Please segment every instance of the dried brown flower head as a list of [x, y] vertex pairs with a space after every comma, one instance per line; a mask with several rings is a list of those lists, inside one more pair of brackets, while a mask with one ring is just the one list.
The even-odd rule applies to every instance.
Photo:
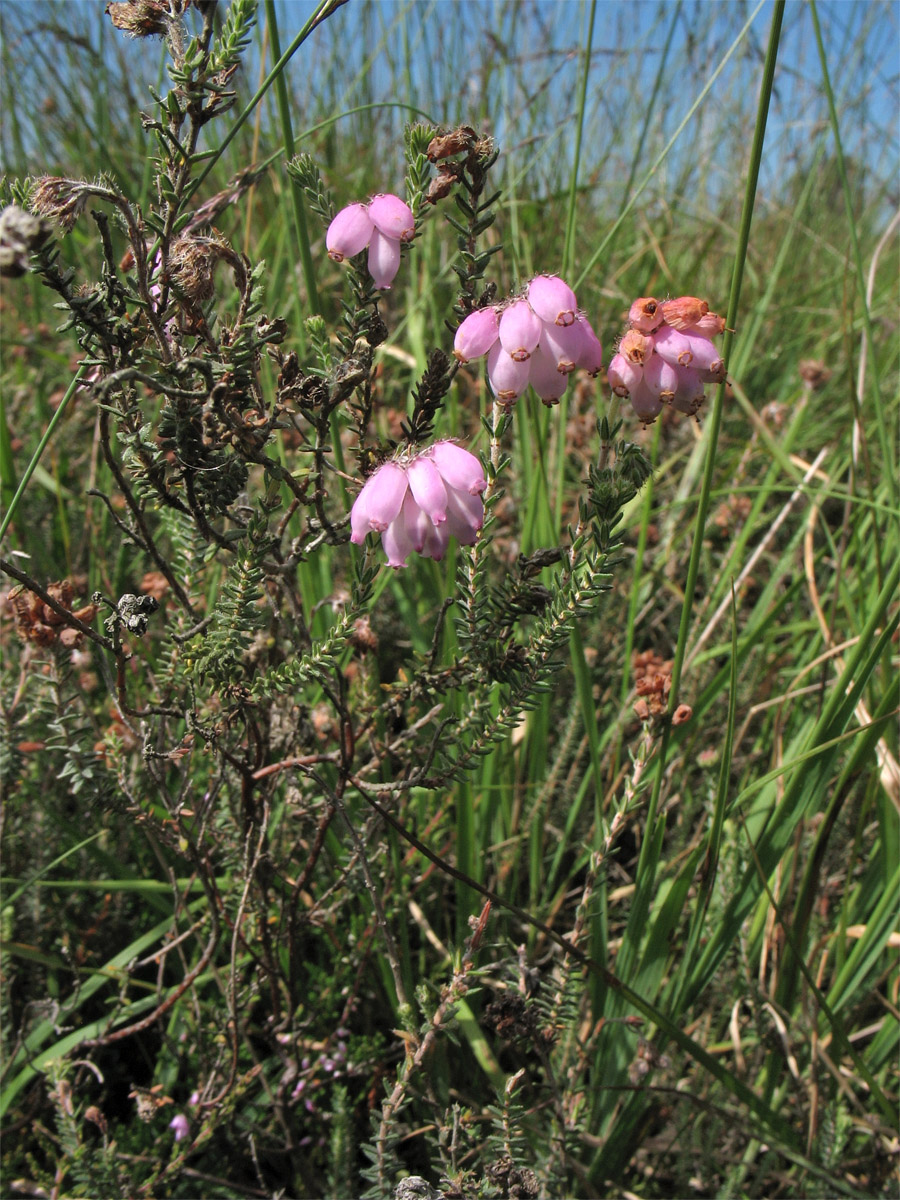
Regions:
[[170, 6], [162, 0], [117, 0], [108, 4], [104, 10], [109, 16], [114, 26], [133, 38], [165, 35], [168, 30], [170, 18]]
[[186, 235], [178, 238], [171, 247], [168, 263], [170, 280], [190, 303], [201, 303], [211, 298], [214, 292], [213, 277], [216, 264], [226, 250], [215, 238]]
[[36, 216], [15, 205], [9, 205], [0, 212], [0, 276], [12, 278], [19, 277], [25, 274], [29, 267], [29, 257], [47, 238], [49, 231], [47, 223], [40, 216]]
[[807, 387], [813, 391], [821, 389], [831, 378], [832, 372], [821, 360], [801, 360], [798, 369], [802, 380]]
[[637, 330], [631, 328], [622, 338], [617, 351], [629, 362], [638, 365], [644, 364], [651, 352], [651, 342], [644, 334]]
[[661, 308], [666, 324], [678, 330], [684, 330], [696, 326], [709, 311], [708, 303], [696, 297], [688, 296], [682, 296], [662, 303]]
[[476, 132], [469, 126], [461, 126], [456, 129], [447, 133], [435, 136], [428, 145], [426, 153], [429, 161], [436, 162], [472, 148], [476, 142]]
[[644, 722], [652, 717], [661, 717], [666, 713], [669, 693], [671, 688], [671, 674], [674, 660], [664, 660], [652, 650], [633, 654], [632, 662], [635, 678], [635, 690], [640, 698], [634, 705], [635, 714]]
[[30, 203], [33, 212], [50, 218], [56, 222], [65, 233], [70, 233], [78, 218], [84, 210], [91, 188], [82, 181], [50, 176], [45, 176], [38, 180], [31, 194]]
[[[23, 640], [39, 645], [51, 645], [57, 640], [63, 645], [73, 649], [81, 644], [84, 636], [81, 631], [66, 624], [65, 617], [24, 586], [19, 585], [9, 591], [8, 602], [13, 614], [17, 634]], [[91, 621], [99, 610], [93, 603], [73, 611], [74, 589], [71, 582], [67, 579], [47, 584], [47, 594], [74, 617], [83, 623]]]

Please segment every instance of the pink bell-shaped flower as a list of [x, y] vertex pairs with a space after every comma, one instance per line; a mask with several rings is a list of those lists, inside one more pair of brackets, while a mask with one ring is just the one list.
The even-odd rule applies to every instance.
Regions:
[[411, 240], [415, 232], [414, 216], [408, 205], [397, 196], [390, 194], [378, 194], [367, 204], [351, 204], [340, 211], [333, 219], [326, 234], [326, 246], [330, 257], [337, 262], [360, 253], [368, 247], [368, 268], [376, 288], [389, 289], [399, 269], [401, 259], [400, 244]]
[[726, 364], [711, 338], [725, 330], [725, 320], [709, 310], [708, 303], [696, 297], [680, 296], [660, 304], [654, 297], [643, 297], [633, 302], [629, 310], [629, 329], [622, 338], [608, 369], [608, 378], [615, 395], [628, 399], [644, 424], [650, 424], [666, 404], [689, 415], [697, 414], [704, 398], [704, 383], [724, 381]]
[[499, 322], [499, 338], [501, 346], [515, 362], [526, 362], [536, 348], [540, 340], [543, 326], [542, 322], [526, 300], [517, 300], [504, 309]]
[[505, 304], [479, 309], [467, 316], [457, 330], [454, 341], [454, 356], [462, 363], [487, 354], [487, 371], [491, 390], [502, 404], [510, 405], [531, 385], [544, 404], [554, 405], [565, 392], [569, 374], [580, 367], [593, 375], [599, 374], [602, 363], [602, 347], [587, 318], [578, 312], [575, 294], [558, 276], [540, 275], [531, 280], [524, 295]]
[[576, 319], [575, 325], [581, 329], [581, 349], [575, 366], [594, 376], [598, 375], [602, 366], [602, 348], [601, 344], [588, 320], [580, 313]]
[[545, 352], [543, 346], [539, 346], [529, 361], [529, 383], [543, 403], [549, 407], [559, 402], [568, 385], [568, 375], [558, 370], [556, 360]]
[[643, 379], [643, 367], [630, 361], [622, 353], [617, 353], [610, 361], [607, 372], [607, 377], [614, 393], [621, 398], [627, 398]]
[[368, 215], [376, 227], [384, 236], [399, 241], [409, 241], [415, 233], [415, 223], [412, 211], [406, 203], [394, 194], [379, 194], [372, 199], [368, 206]]
[[384, 235], [379, 229], [375, 228], [370, 242], [367, 265], [375, 286], [380, 289], [389, 288], [399, 269], [401, 257], [400, 241]]
[[517, 361], [506, 352], [498, 340], [488, 353], [487, 360], [488, 379], [493, 393], [501, 403], [510, 404], [526, 391], [529, 380], [529, 360]]
[[405, 458], [386, 462], [371, 475], [354, 502], [351, 512], [351, 541], [361, 545], [369, 531], [380, 533], [390, 567], [403, 567], [412, 552], [437, 560], [444, 558], [451, 536], [466, 545], [472, 544], [483, 524], [484, 508], [481, 494], [486, 486], [486, 480], [480, 460], [451, 441], [439, 441], [429, 448]]
[[563, 280], [556, 276], [540, 275], [531, 280], [527, 292], [528, 303], [542, 322], [564, 327], [574, 324], [577, 314], [577, 302], [574, 292]]
[[356, 499], [351, 511], [351, 542], [361, 545], [369, 531], [383, 532], [394, 520], [400, 511], [408, 486], [406, 471], [398, 463], [386, 462], [371, 475]]
[[169, 1122], [169, 1128], [173, 1130], [174, 1134], [174, 1139], [177, 1143], [189, 1136], [190, 1130], [190, 1125], [187, 1117], [183, 1114], [178, 1114]]
[[326, 234], [326, 246], [330, 259], [340, 262], [359, 253], [368, 246], [375, 226], [364, 204], [351, 204], [340, 211], [331, 222]]
[[499, 322], [496, 308], [489, 307], [476, 310], [468, 315], [457, 329], [454, 341], [454, 356], [463, 364], [487, 354], [498, 339], [499, 333]]

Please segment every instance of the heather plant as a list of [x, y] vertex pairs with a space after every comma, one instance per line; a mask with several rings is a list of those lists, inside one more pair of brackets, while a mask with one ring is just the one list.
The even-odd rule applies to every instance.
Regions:
[[[321, 0], [282, 54], [277, 6], [267, 2], [259, 87], [244, 99], [260, 16], [253, 0], [122, 0], [107, 7], [108, 30], [131, 52], [163, 46], [165, 68], [139, 121], [153, 148], [139, 175], [111, 162], [86, 179], [70, 169], [3, 181], [0, 262], [8, 286], [51, 297], [75, 365], [25, 462], [18, 400], [2, 423], [4, 682], [0, 707], [5, 803], [3, 1159], [19, 1195], [472, 1196], [890, 1194], [896, 1118], [897, 676], [896, 399], [885, 385], [897, 351], [872, 314], [888, 309], [879, 260], [896, 223], [853, 245], [847, 340], [861, 334], [864, 364], [837, 457], [811, 453], [829, 370], [812, 358], [762, 412], [749, 396], [772, 361], [762, 356], [789, 239], [764, 280], [744, 277], [784, 7], [773, 6], [742, 201], [726, 272], [704, 255], [620, 280], [616, 244], [636, 195], [581, 254], [578, 183], [595, 11], [589, 11], [572, 173], [558, 238], [522, 235], [529, 171], [490, 134], [490, 113], [410, 114], [399, 136], [383, 137], [362, 172], [327, 143], [298, 154], [286, 81], [287, 63], [319, 46], [349, 9]], [[282, 148], [266, 161], [231, 156], [239, 134], [273, 93]], [[267, 172], [279, 182], [273, 220], [242, 242]], [[788, 221], [799, 229], [812, 193], [805, 184]], [[841, 575], [825, 599], [823, 570]]]

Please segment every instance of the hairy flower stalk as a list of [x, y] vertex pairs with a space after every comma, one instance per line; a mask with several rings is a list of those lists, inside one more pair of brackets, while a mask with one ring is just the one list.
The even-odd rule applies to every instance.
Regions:
[[608, 379], [615, 395], [629, 399], [636, 413], [645, 425], [651, 424], [667, 404], [691, 416], [697, 413], [705, 397], [705, 384], [723, 381], [725, 371], [723, 359], [711, 338], [724, 331], [724, 319], [711, 312], [707, 303], [695, 297], [684, 296], [661, 303], [652, 297], [639, 298], [630, 306], [629, 327], [608, 367]]
[[378, 194], [367, 204], [357, 203], [349, 205], [336, 214], [327, 231], [326, 242], [329, 257], [337, 263], [368, 249], [368, 268], [376, 288], [389, 289], [398, 271], [401, 257], [401, 243], [409, 242], [415, 234], [415, 224], [412, 211], [406, 203], [394, 194]]
[[351, 512], [351, 542], [361, 546], [369, 532], [380, 533], [390, 567], [401, 568], [411, 552], [440, 561], [444, 556], [452, 536], [465, 546], [473, 544], [484, 520], [483, 493], [487, 484], [480, 460], [453, 442], [444, 440], [414, 455], [386, 462], [371, 475], [354, 502]]
[[530, 384], [542, 401], [549, 406], [557, 404], [567, 388], [569, 375], [579, 368], [595, 376], [602, 366], [602, 348], [587, 318], [579, 311], [574, 291], [558, 276], [540, 275], [531, 280], [523, 295], [506, 303], [476, 310], [466, 317], [457, 330], [454, 343], [454, 354], [462, 364], [486, 355], [489, 383], [497, 401], [504, 406], [511, 406]]

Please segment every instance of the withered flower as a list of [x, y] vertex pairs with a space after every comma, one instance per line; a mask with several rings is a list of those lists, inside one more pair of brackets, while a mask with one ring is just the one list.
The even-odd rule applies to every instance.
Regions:
[[109, 15], [114, 26], [133, 38], [139, 38], [167, 34], [170, 10], [168, 4], [160, 0], [117, 0], [106, 5], [105, 13]]
[[426, 152], [429, 161], [436, 162], [469, 149], [475, 144], [476, 136], [474, 129], [468, 126], [462, 126], [450, 132], [435, 136], [428, 145]]
[[[75, 648], [81, 644], [84, 635], [79, 629], [66, 625], [65, 617], [24, 586], [20, 585], [10, 590], [7, 600], [12, 610], [17, 634], [23, 640], [39, 645], [50, 645], [57, 641], [69, 648]], [[73, 611], [74, 590], [70, 581], [66, 580], [47, 584], [47, 594], [82, 624], [91, 622], [99, 609], [93, 603]]]
[[201, 303], [211, 298], [214, 293], [213, 276], [216, 264], [227, 251], [225, 247], [214, 238], [189, 235], [178, 238], [171, 247], [168, 263], [169, 273], [172, 282], [190, 303]]
[[36, 216], [15, 205], [9, 205], [0, 212], [0, 276], [11, 278], [20, 277], [26, 273], [29, 267], [29, 256], [41, 246], [48, 236], [49, 230], [47, 223], [40, 216]]
[[814, 391], [821, 389], [829, 380], [832, 374], [831, 370], [821, 360], [801, 360], [798, 369], [803, 382], [809, 390]]
[[30, 205], [33, 212], [53, 219], [65, 233], [71, 232], [77, 219], [84, 211], [91, 188], [85, 182], [50, 176], [45, 176], [38, 180], [30, 198]]

